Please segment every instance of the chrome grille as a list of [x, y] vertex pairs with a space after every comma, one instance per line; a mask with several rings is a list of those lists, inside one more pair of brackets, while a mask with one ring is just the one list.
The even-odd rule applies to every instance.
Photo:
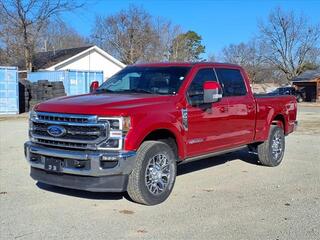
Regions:
[[38, 119], [44, 121], [52, 121], [61, 122], [80, 123], [92, 123], [97, 121], [97, 117], [95, 116], [90, 116], [78, 115], [80, 116], [74, 115], [70, 115], [60, 114], [54, 115], [51, 113], [41, 113], [39, 114], [38, 115]]
[[[101, 137], [107, 137], [106, 134], [105, 127], [101, 126], [73, 126], [63, 125], [63, 126], [66, 130], [66, 134], [59, 138], [63, 139], [82, 140], [86, 140], [91, 141], [96, 140]], [[33, 134], [36, 135], [48, 137], [53, 137], [47, 132], [47, 128], [51, 125], [47, 123], [42, 123], [34, 122], [33, 125]]]
[[53, 146], [64, 148], [70, 148], [83, 149], [87, 148], [87, 144], [82, 143], [78, 143], [66, 142], [50, 140], [40, 139], [35, 139], [36, 143], [41, 144]]
[[[77, 115], [63, 114], [47, 113], [37, 112], [35, 116], [31, 118], [30, 133], [31, 140], [39, 144], [47, 145], [66, 148], [87, 149], [93, 149], [100, 143], [105, 140], [109, 138], [109, 123], [107, 122], [99, 123], [97, 116], [87, 115]], [[58, 126], [64, 129], [64, 134], [58, 137], [53, 136], [48, 130], [48, 128], [53, 126]]]

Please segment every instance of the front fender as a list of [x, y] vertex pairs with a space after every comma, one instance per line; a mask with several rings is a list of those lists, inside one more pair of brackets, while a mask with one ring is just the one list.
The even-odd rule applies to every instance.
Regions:
[[140, 120], [137, 124], [134, 125], [125, 138], [125, 150], [137, 150], [140, 146], [146, 137], [151, 133], [158, 130], [166, 130], [173, 134], [177, 143], [178, 151], [179, 158], [184, 159], [186, 150], [184, 145], [186, 135], [181, 123], [181, 117], [171, 115], [167, 116], [151, 115], [153, 116], [146, 116]]

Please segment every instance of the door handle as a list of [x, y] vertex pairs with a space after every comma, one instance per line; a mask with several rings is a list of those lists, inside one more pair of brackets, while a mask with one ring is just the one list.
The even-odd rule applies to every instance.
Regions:
[[254, 106], [252, 105], [248, 105], [248, 110], [250, 110], [250, 111], [254, 109]]

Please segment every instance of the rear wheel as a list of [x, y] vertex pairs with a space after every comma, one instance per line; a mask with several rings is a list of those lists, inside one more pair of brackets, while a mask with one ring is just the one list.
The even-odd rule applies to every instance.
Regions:
[[257, 146], [257, 149], [259, 160], [263, 165], [273, 167], [278, 166], [282, 161], [284, 155], [285, 145], [285, 138], [283, 129], [278, 126], [274, 125], [271, 125], [268, 140]]
[[176, 159], [172, 149], [166, 143], [158, 141], [145, 141], [140, 147], [138, 151], [135, 166], [129, 177], [128, 186], [127, 190], [130, 197], [136, 202], [147, 205], [156, 205], [166, 200], [170, 194], [173, 188], [176, 176]]

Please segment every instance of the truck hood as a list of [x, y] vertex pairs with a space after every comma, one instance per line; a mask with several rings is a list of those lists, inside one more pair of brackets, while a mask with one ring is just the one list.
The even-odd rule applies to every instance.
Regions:
[[118, 115], [122, 116], [130, 114], [140, 109], [148, 109], [148, 107], [155, 105], [159, 105], [166, 104], [173, 96], [162, 95], [140, 94], [132, 93], [134, 94], [110, 94], [102, 93], [100, 94], [90, 94], [62, 97], [49, 100], [39, 104], [35, 108], [36, 111], [45, 112], [63, 113], [74, 114], [91, 114], [103, 116]]

